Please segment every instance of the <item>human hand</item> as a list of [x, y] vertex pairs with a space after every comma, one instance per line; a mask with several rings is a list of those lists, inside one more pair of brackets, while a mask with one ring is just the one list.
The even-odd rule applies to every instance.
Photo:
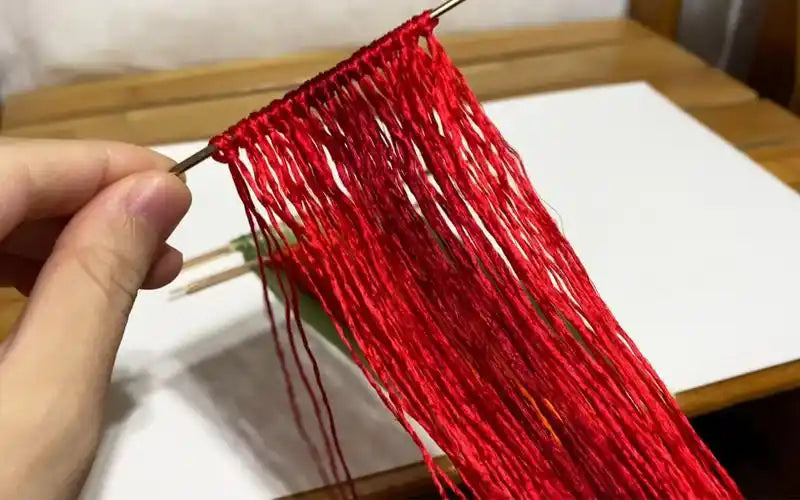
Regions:
[[191, 195], [179, 178], [167, 173], [172, 161], [147, 149], [116, 143], [73, 141], [33, 141], [0, 139], [0, 286], [13, 286], [30, 296], [25, 309], [9, 337], [0, 348], [0, 499], [69, 499], [78, 495], [97, 449], [101, 430], [104, 402], [116, 354], [136, 294], [140, 289], [161, 287], [172, 281], [181, 269], [182, 255], [164, 243], [189, 208]]

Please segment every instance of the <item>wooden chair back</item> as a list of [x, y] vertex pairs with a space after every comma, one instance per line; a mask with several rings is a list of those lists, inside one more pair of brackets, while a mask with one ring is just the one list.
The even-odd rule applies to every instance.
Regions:
[[655, 32], [672, 40], [676, 38], [682, 7], [682, 0], [630, 0], [628, 13], [629, 17], [643, 24]]

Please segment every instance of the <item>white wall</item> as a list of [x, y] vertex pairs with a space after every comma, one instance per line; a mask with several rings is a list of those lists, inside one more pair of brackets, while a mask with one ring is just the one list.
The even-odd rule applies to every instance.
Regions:
[[[177, 67], [245, 57], [268, 57], [312, 48], [358, 44], [372, 40], [414, 14], [437, 4], [437, 0], [92, 0], [0, 0], [0, 91], [3, 95], [44, 85], [61, 83], [90, 75]], [[593, 18], [622, 17], [628, 0], [470, 0], [447, 16], [438, 32]]]

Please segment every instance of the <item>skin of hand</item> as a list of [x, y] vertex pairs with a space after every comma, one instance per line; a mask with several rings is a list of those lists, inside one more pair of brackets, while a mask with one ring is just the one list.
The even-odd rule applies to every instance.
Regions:
[[172, 161], [148, 149], [124, 144], [104, 142], [0, 139], [0, 286], [12, 286], [29, 296], [27, 305], [9, 336], [0, 347], [0, 499], [45, 500], [76, 498], [90, 469], [100, 439], [105, 399], [115, 358], [135, 298], [139, 290], [162, 287], [175, 279], [182, 265], [182, 255], [165, 242], [189, 208], [192, 196], [183, 181], [168, 172]]

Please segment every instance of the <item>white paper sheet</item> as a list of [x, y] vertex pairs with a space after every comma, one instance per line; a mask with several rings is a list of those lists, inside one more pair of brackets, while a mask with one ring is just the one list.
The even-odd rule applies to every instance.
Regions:
[[[800, 271], [800, 197], [644, 84], [625, 84], [489, 103], [486, 109], [526, 163], [538, 192], [557, 214], [557, 218], [614, 313], [673, 391], [681, 391], [800, 358], [800, 339], [796, 317]], [[194, 498], [266, 499], [321, 485], [293, 425], [278, 364], [265, 325], [258, 278], [246, 276], [183, 300], [168, 303], [166, 291], [144, 293], [137, 304], [119, 355], [112, 391], [110, 426], [84, 499]], [[379, 403], [352, 365], [323, 341], [311, 339], [335, 411], [340, 437], [354, 475], [362, 475], [419, 461], [419, 453]], [[218, 246], [248, 229], [225, 167], [211, 163], [195, 168], [189, 177], [195, 205], [170, 242], [190, 256]], [[157, 148], [178, 160], [204, 144], [194, 143]], [[207, 267], [179, 278], [183, 283], [215, 269]], [[217, 270], [239, 263], [235, 256], [215, 264]], [[303, 405], [306, 424], [314, 426], [308, 403]]]

